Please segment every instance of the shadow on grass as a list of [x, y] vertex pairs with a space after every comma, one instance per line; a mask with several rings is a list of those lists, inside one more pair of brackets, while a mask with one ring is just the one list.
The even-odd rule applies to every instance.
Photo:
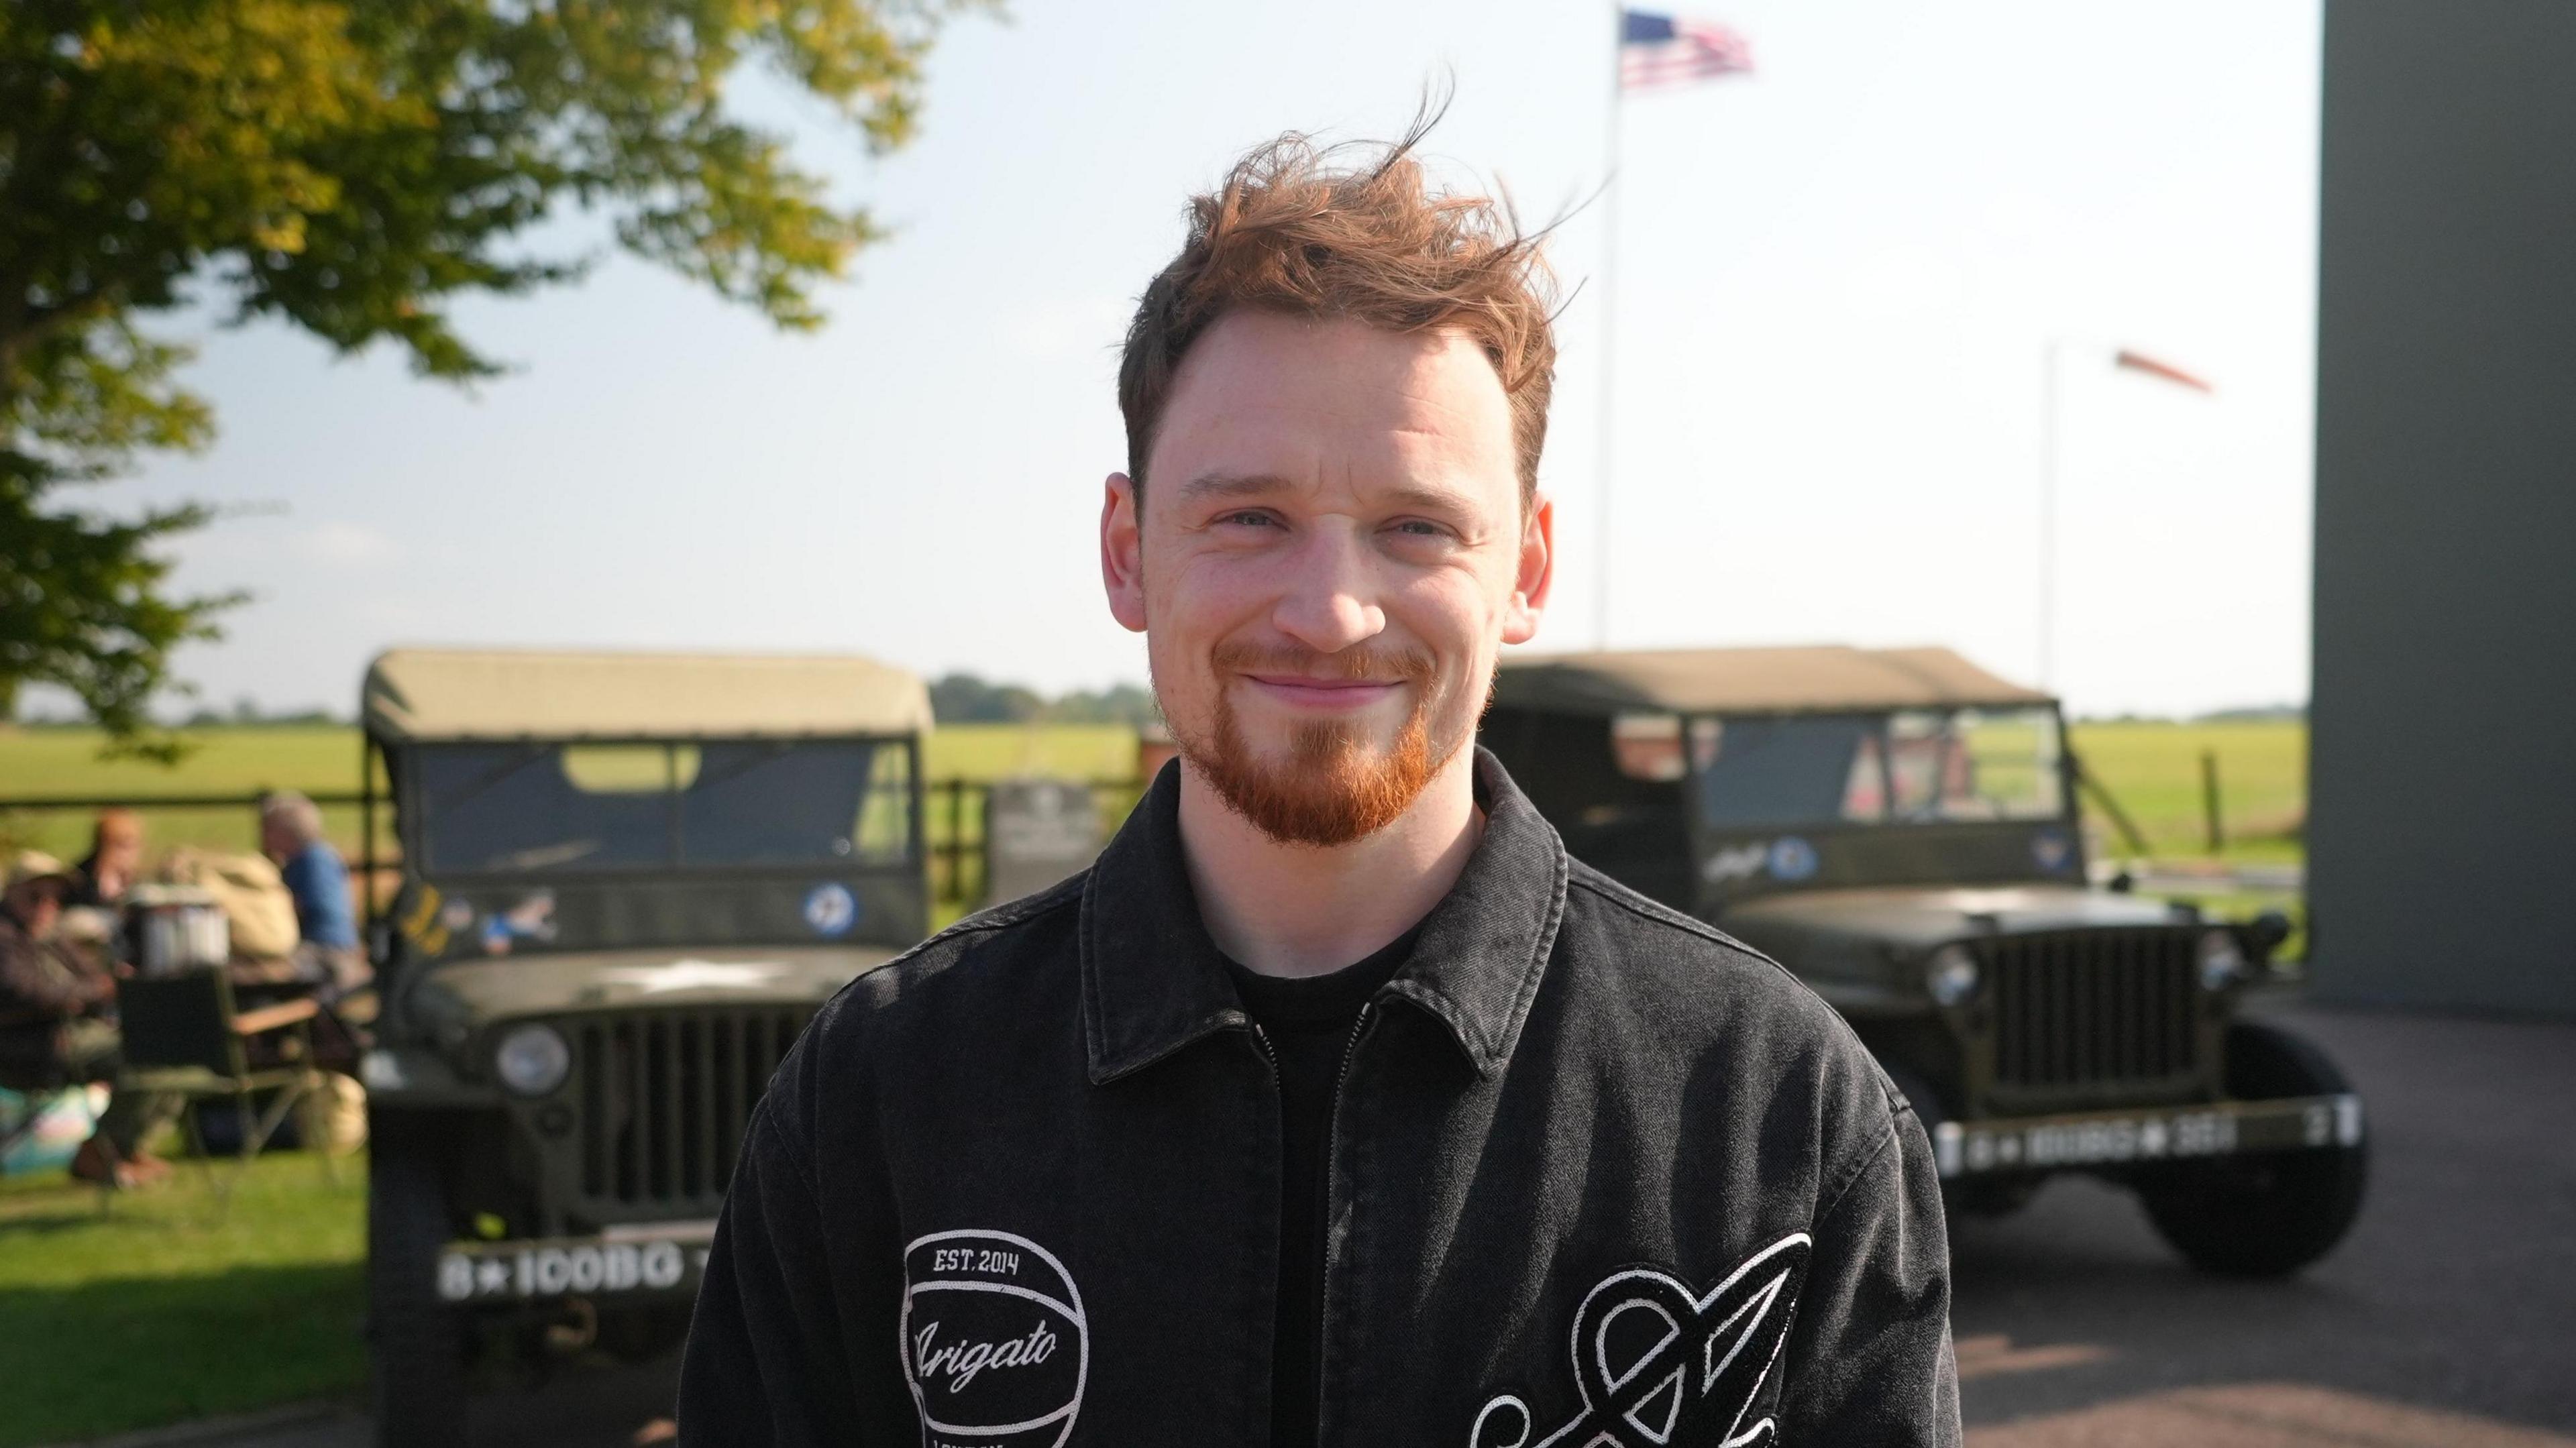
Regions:
[[104, 1214], [94, 1208], [87, 1211], [68, 1210], [15, 1214], [0, 1222], [0, 1233], [42, 1235], [96, 1226]]
[[110, 1279], [57, 1287], [0, 1286], [0, 1337], [18, 1364], [8, 1413], [0, 1414], [0, 1448], [50, 1443], [306, 1399], [353, 1396], [365, 1384], [362, 1271], [353, 1263], [244, 1267], [198, 1276]]
[[343, 1163], [335, 1179], [310, 1158], [264, 1158], [232, 1177], [228, 1204], [201, 1173], [186, 1168], [154, 1190], [121, 1195], [102, 1208], [98, 1193], [57, 1173], [0, 1182], [0, 1436], [0, 1448], [60, 1442], [303, 1400], [352, 1396], [363, 1384], [363, 1162]]

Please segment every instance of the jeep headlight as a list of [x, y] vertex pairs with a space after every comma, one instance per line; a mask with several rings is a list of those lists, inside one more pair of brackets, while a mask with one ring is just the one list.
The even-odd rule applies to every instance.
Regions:
[[524, 1024], [510, 1030], [501, 1038], [494, 1057], [495, 1073], [504, 1086], [515, 1094], [531, 1097], [544, 1096], [559, 1087], [568, 1075], [571, 1063], [569, 1046], [560, 1033], [546, 1024]]
[[1937, 1003], [1945, 1007], [1955, 1007], [1963, 1004], [1974, 996], [1981, 982], [1981, 970], [1972, 953], [1964, 945], [1952, 944], [1939, 949], [1926, 961], [1925, 988]]
[[2197, 960], [2200, 983], [2205, 990], [2213, 992], [2224, 990], [2244, 979], [2247, 973], [2247, 960], [2233, 932], [2225, 929], [2212, 929], [2202, 934], [2197, 944]]

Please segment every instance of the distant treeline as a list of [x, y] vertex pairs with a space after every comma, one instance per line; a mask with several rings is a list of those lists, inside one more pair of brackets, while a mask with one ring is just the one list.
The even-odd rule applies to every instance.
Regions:
[[2185, 717], [2128, 713], [2074, 717], [2077, 723], [2149, 724], [2212, 724], [2306, 722], [2309, 712], [2306, 704], [2282, 703], [2278, 704], [2233, 707]]
[[[228, 710], [202, 707], [181, 716], [160, 715], [166, 726], [197, 730], [244, 727], [270, 728], [283, 727], [348, 727], [353, 721], [321, 707], [279, 711], [269, 711], [247, 697], [237, 700]], [[38, 730], [85, 730], [97, 727], [88, 717], [67, 713], [37, 713], [14, 719], [0, 714], [0, 723]]]
[[1099, 691], [1076, 691], [1050, 699], [1023, 685], [991, 682], [970, 673], [952, 673], [932, 681], [929, 688], [935, 719], [941, 724], [1002, 723], [1123, 724], [1141, 728], [1160, 722], [1151, 691], [1124, 682]]
[[242, 727], [314, 727], [344, 725], [351, 721], [318, 707], [287, 711], [271, 711], [264, 709], [252, 698], [238, 698], [228, 712], [202, 707], [188, 715], [181, 723], [187, 728]]

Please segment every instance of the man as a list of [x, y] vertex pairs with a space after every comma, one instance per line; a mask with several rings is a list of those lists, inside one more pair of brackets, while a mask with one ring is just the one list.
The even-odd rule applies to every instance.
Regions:
[[140, 878], [143, 853], [143, 828], [140, 816], [130, 809], [113, 807], [103, 810], [95, 819], [92, 846], [88, 854], [74, 867], [66, 905], [99, 910], [112, 910]]
[[360, 947], [348, 875], [341, 857], [324, 837], [320, 808], [303, 794], [283, 791], [269, 794], [260, 803], [261, 852], [278, 866], [281, 879], [294, 902], [299, 936], [294, 962], [297, 976], [333, 995], [361, 987], [372, 974]]
[[[23, 850], [12, 860], [0, 890], [0, 1080], [28, 1085], [114, 1082], [122, 1044], [115, 1026], [100, 1017], [114, 999], [113, 977], [85, 967], [51, 940], [73, 880], [52, 855]], [[132, 1188], [167, 1176], [170, 1166], [143, 1149], [150, 1136], [175, 1113], [177, 1102], [157, 1095], [117, 1092], [98, 1122], [93, 1136], [76, 1151], [69, 1170], [73, 1176], [111, 1186]]]
[[680, 1388], [679, 1434], [693, 1444], [1358, 1445], [1955, 1444], [1944, 1223], [1923, 1130], [1840, 1019], [1774, 964], [1580, 866], [1472, 735], [1502, 645], [1532, 638], [1551, 587], [1552, 508], [1534, 489], [1554, 354], [1539, 256], [1485, 200], [1428, 194], [1407, 142], [1357, 171], [1292, 139], [1254, 154], [1194, 207], [1187, 244], [1144, 294], [1120, 371], [1130, 466], [1107, 481], [1099, 545], [1112, 614], [1146, 636], [1158, 699], [1182, 752], [1086, 876], [965, 922], [848, 988], [818, 1015], [755, 1113], [703, 1283]]

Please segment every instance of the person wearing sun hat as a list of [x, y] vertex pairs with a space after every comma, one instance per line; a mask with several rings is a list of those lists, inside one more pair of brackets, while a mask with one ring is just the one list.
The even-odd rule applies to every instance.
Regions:
[[[52, 938], [74, 878], [53, 855], [24, 849], [13, 856], [0, 883], [0, 1072], [17, 1079], [32, 1076], [75, 1082], [114, 1081], [123, 1045], [116, 1027], [102, 1015], [114, 1000], [114, 978], [83, 966]], [[122, 1187], [144, 1184], [168, 1174], [169, 1166], [141, 1150], [151, 1133], [170, 1118], [177, 1104], [159, 1095], [118, 1092], [99, 1119], [95, 1133], [77, 1152], [70, 1167], [74, 1177]]]

